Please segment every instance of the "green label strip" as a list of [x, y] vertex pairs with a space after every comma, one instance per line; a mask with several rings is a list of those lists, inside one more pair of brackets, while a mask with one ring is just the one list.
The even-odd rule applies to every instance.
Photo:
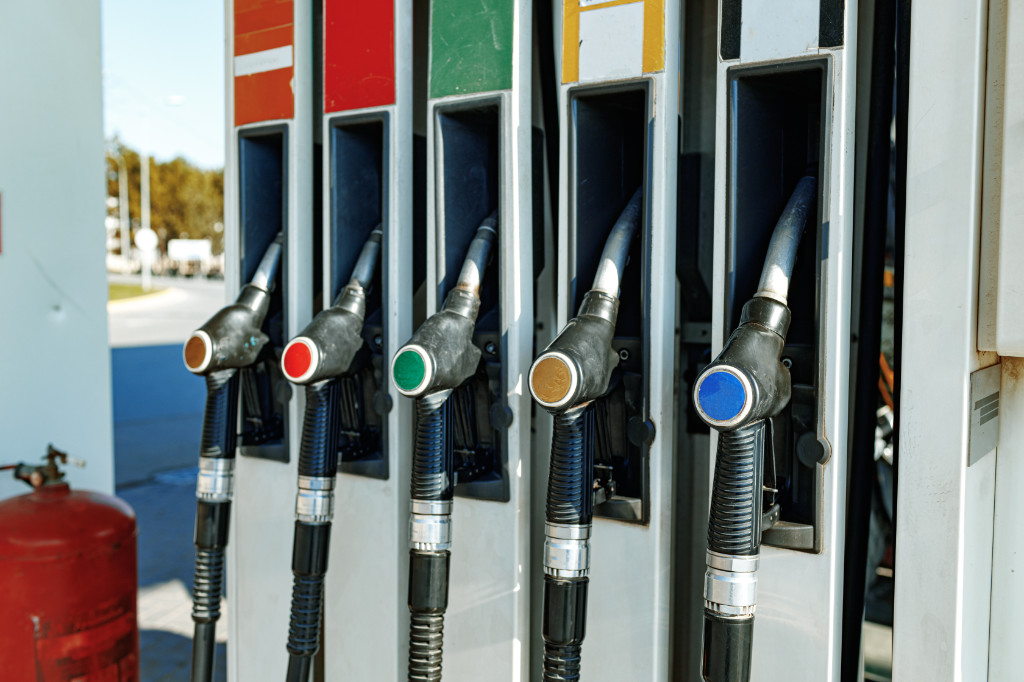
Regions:
[[512, 84], [513, 38], [513, 12], [515, 0], [433, 0], [431, 4], [430, 37], [431, 43], [430, 98], [510, 89]]

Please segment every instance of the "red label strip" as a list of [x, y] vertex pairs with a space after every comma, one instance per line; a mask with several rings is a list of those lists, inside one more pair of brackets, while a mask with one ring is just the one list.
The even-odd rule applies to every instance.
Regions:
[[290, 118], [294, 117], [294, 94], [292, 85], [294, 76], [294, 0], [234, 0], [234, 122], [236, 126], [261, 121]]
[[395, 100], [395, 23], [394, 2], [390, 0], [324, 0], [324, 112], [333, 112], [393, 104]]

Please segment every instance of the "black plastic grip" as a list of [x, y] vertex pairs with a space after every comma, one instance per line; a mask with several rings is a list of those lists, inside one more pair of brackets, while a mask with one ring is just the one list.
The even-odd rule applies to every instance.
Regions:
[[705, 611], [703, 637], [702, 676], [705, 682], [749, 682], [751, 673], [752, 644], [754, 617], [727, 618]]
[[296, 521], [295, 528], [292, 563], [294, 579], [287, 649], [291, 657], [311, 657], [318, 651], [320, 639], [320, 626], [323, 603], [324, 576], [326, 572], [331, 524], [312, 524]]
[[546, 520], [551, 523], [586, 525], [592, 522], [593, 492], [593, 411], [591, 405], [554, 414], [554, 424], [546, 504]]
[[543, 666], [543, 682], [566, 682], [580, 679], [581, 651], [585, 633], [588, 587], [588, 578], [564, 580], [545, 575], [542, 633], [545, 644]]
[[306, 402], [299, 456], [298, 471], [299, 476], [318, 477], [335, 477], [337, 472], [338, 449], [337, 442], [339, 411], [337, 408], [340, 388], [337, 379], [330, 379], [306, 386]]
[[713, 551], [731, 555], [755, 555], [760, 551], [763, 473], [767, 420], [760, 420], [746, 426], [719, 434], [708, 530], [708, 548]]
[[238, 396], [238, 372], [235, 368], [211, 372], [206, 376], [207, 392], [201, 438], [200, 455], [204, 457], [219, 458], [234, 458], [237, 439], [236, 428]]
[[421, 397], [416, 400], [416, 434], [411, 485], [411, 495], [413, 499], [430, 501], [451, 500], [453, 492], [453, 449], [451, 440], [450, 413], [447, 396], [449, 392], [438, 392]]
[[425, 551], [412, 549], [410, 553], [408, 604], [410, 611], [410, 627], [408, 681], [441, 681], [443, 650], [443, 619], [448, 601], [448, 585], [450, 562], [450, 551]]
[[408, 599], [408, 607], [412, 613], [444, 614], [448, 603], [450, 558], [450, 551], [425, 551], [412, 549], [410, 553], [410, 561]]

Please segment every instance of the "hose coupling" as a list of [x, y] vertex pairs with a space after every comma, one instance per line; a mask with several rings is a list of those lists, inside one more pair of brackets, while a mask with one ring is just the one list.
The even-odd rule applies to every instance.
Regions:
[[745, 617], [754, 615], [757, 602], [757, 572], [759, 561], [759, 555], [729, 555], [708, 551], [704, 590], [705, 609], [722, 617]]
[[331, 477], [320, 477], [298, 476], [298, 490], [296, 500], [296, 519], [309, 524], [322, 524], [329, 523], [333, 517], [335, 479]]
[[578, 525], [546, 523], [543, 563], [545, 574], [553, 577], [565, 579], [588, 577], [590, 565], [590, 545], [591, 525]]
[[[413, 501], [413, 507], [409, 519], [409, 545], [411, 549], [423, 551], [440, 551], [449, 550], [451, 546], [451, 501], [433, 502]], [[434, 505], [434, 509], [429, 511], [422, 509], [428, 505]], [[447, 505], [447, 510], [443, 512], [443, 505]]]
[[200, 456], [199, 470], [197, 478], [196, 495], [198, 499], [209, 502], [227, 502], [232, 499], [233, 491], [233, 478], [234, 462], [233, 458], [217, 458]]

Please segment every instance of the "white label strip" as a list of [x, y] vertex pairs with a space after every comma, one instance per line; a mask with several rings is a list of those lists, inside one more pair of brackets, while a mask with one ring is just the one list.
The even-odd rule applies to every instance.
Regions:
[[643, 2], [628, 4], [580, 12], [579, 82], [637, 77], [643, 74], [643, 31], [644, 25]]
[[291, 67], [293, 63], [293, 47], [289, 45], [249, 54], [236, 56], [234, 60], [234, 77], [245, 76]]
[[789, 0], [782, 2], [775, 0], [746, 0], [742, 3], [741, 58], [745, 61], [763, 60], [798, 56], [818, 49], [820, 8], [820, 0]]

